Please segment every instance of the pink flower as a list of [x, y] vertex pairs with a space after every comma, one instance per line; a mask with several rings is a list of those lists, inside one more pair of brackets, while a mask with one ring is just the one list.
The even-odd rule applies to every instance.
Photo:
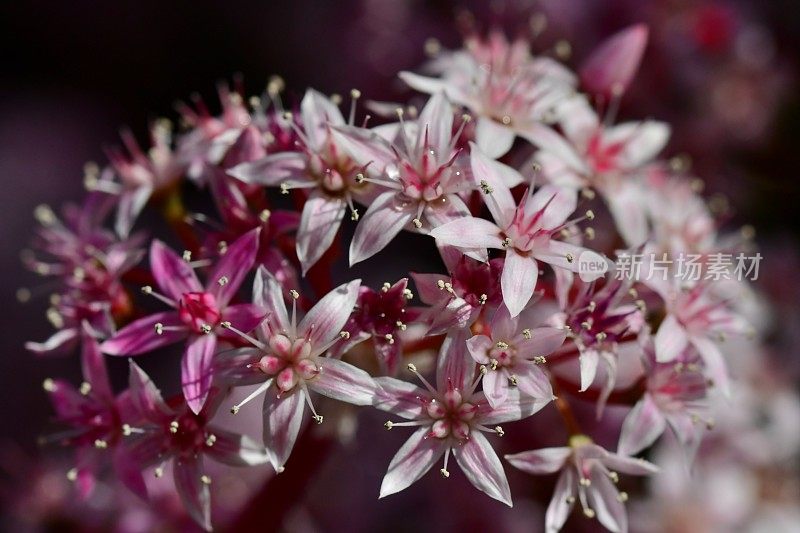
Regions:
[[658, 472], [658, 468], [649, 462], [612, 453], [595, 444], [586, 435], [572, 435], [569, 446], [534, 450], [504, 456], [512, 465], [521, 470], [536, 475], [549, 474], [561, 471], [545, 519], [547, 533], [554, 533], [561, 529], [577, 499], [580, 503], [585, 516], [598, 519], [601, 524], [611, 531], [618, 533], [627, 532], [627, 515], [624, 504], [627, 499], [627, 493], [618, 491], [615, 485], [618, 479], [618, 472], [634, 475], [645, 475]]
[[465, 341], [469, 334], [467, 330], [459, 330], [446, 337], [438, 356], [436, 389], [418, 373], [414, 365], [408, 365], [408, 369], [422, 381], [424, 388], [389, 377], [375, 378], [378, 388], [373, 406], [408, 420], [404, 422], [387, 422], [386, 427], [410, 426], [418, 428], [392, 459], [380, 490], [381, 498], [403, 490], [419, 479], [444, 455], [444, 462], [440, 472], [445, 478], [449, 477], [448, 463], [451, 452], [471, 483], [491, 497], [511, 506], [510, 489], [500, 461], [483, 433], [494, 433], [502, 436], [504, 432], [497, 424], [517, 420], [531, 416], [552, 400], [552, 394], [537, 396], [524, 396], [517, 389], [510, 390], [506, 402], [493, 409], [483, 393], [474, 391], [482, 375], [474, 378], [476, 366], [468, 353]]
[[618, 98], [626, 91], [638, 69], [648, 40], [649, 29], [643, 24], [637, 24], [629, 27], [613, 35], [601, 43], [584, 62], [580, 69], [580, 77], [583, 84], [590, 93], [601, 95], [608, 99]]
[[553, 186], [544, 186], [534, 194], [526, 193], [519, 205], [515, 205], [512, 195], [503, 178], [503, 169], [509, 168], [488, 159], [473, 146], [472, 155], [472, 170], [476, 180], [480, 180], [485, 202], [495, 222], [467, 216], [433, 229], [430, 234], [441, 243], [467, 249], [496, 248], [506, 250], [501, 282], [503, 299], [512, 316], [517, 316], [528, 303], [533, 295], [538, 277], [538, 260], [556, 267], [578, 272], [579, 258], [596, 263], [606, 262], [602, 256], [587, 249], [555, 239], [567, 225], [565, 220], [577, 208], [575, 195]]
[[263, 318], [264, 310], [253, 304], [240, 304], [230, 305], [230, 301], [237, 291], [254, 263], [258, 245], [259, 229], [247, 233], [232, 244], [211, 272], [205, 288], [201, 285], [190, 264], [181, 258], [160, 241], [153, 241], [150, 252], [151, 269], [158, 285], [165, 294], [158, 294], [149, 286], [143, 287], [143, 291], [154, 296], [174, 309], [141, 318], [126, 326], [101, 346], [103, 352], [119, 356], [138, 355], [187, 338], [187, 343], [181, 366], [183, 391], [190, 408], [197, 414], [202, 407], [210, 389], [213, 376], [213, 361], [219, 338], [235, 338], [226, 328], [229, 322], [244, 331], [251, 331]]
[[641, 181], [643, 170], [663, 148], [669, 138], [670, 130], [665, 123], [653, 121], [623, 123], [615, 126], [610, 126], [601, 121], [584, 96], [576, 96], [562, 102], [558, 108], [559, 125], [565, 136], [559, 143], [554, 139], [547, 145], [539, 145], [540, 150], [534, 158], [541, 165], [543, 174], [550, 182], [575, 192], [586, 187], [596, 188], [604, 198], [614, 218], [617, 228], [630, 247], [644, 243], [648, 233], [645, 189]]
[[729, 376], [722, 352], [716, 343], [730, 334], [739, 335], [746, 335], [752, 332], [751, 326], [730, 308], [729, 303], [713, 295], [709, 283], [702, 283], [688, 289], [672, 287], [667, 288], [660, 283], [651, 283], [652, 288], [657, 290], [666, 303], [668, 313], [660, 325], [655, 336], [655, 355], [657, 363], [673, 362], [690, 344], [699, 352], [709, 377], [718, 388], [726, 395], [730, 394]]
[[479, 364], [487, 366], [488, 370], [483, 379], [483, 389], [487, 399], [492, 407], [500, 407], [507, 399], [511, 386], [516, 387], [525, 395], [544, 398], [552, 397], [553, 393], [548, 375], [538, 365], [544, 363], [544, 356], [551, 354], [563, 344], [566, 337], [567, 328], [540, 327], [531, 329], [518, 327], [519, 317], [512, 318], [505, 306], [501, 306], [495, 313], [489, 327], [489, 335], [475, 335], [466, 342], [469, 352], [474, 360]]
[[159, 391], [144, 371], [131, 360], [130, 367], [130, 391], [131, 399], [141, 418], [141, 427], [130, 427], [129, 432], [136, 437], [130, 446], [131, 454], [143, 468], [156, 464], [155, 477], [161, 477], [165, 462], [172, 460], [175, 487], [187, 512], [202, 528], [211, 530], [210, 511], [210, 492], [211, 478], [204, 473], [204, 459], [208, 457], [217, 461], [234, 466], [251, 466], [265, 464], [268, 460], [268, 454], [264, 447], [246, 436], [233, 433], [209, 424], [222, 398], [219, 394], [213, 393], [201, 411], [196, 413], [181, 401], [177, 407], [164, 402]]
[[314, 408], [311, 397], [312, 392], [357, 405], [368, 405], [372, 402], [375, 386], [371, 377], [364, 371], [342, 361], [324, 355], [341, 338], [350, 337], [342, 330], [357, 300], [360, 279], [337, 287], [317, 302], [298, 323], [296, 313], [296, 300], [300, 295], [293, 289], [291, 317], [287, 312], [282, 289], [277, 280], [262, 267], [257, 272], [253, 298], [256, 303], [268, 311], [268, 317], [257, 330], [255, 339], [240, 332], [256, 348], [243, 348], [227, 355], [228, 361], [221, 361], [225, 368], [225, 379], [234, 385], [260, 383], [259, 387], [243, 401], [231, 409], [235, 414], [240, 407], [259, 395], [264, 393], [264, 441], [274, 468], [280, 473], [290, 455], [301, 427], [306, 405], [311, 409], [315, 423], [322, 423], [323, 418]]
[[701, 432], [703, 425], [711, 428], [713, 424], [708, 415], [710, 408], [708, 394], [709, 383], [703, 373], [702, 360], [694, 348], [688, 346], [674, 361], [667, 363], [656, 362], [654, 347], [651, 340], [645, 344], [644, 363], [646, 367], [646, 391], [642, 398], [628, 414], [623, 424], [618, 447], [618, 452], [623, 455], [634, 455], [652, 445], [668, 426], [686, 450], [691, 461], [701, 441]]
[[335, 128], [334, 135], [337, 141], [369, 175], [366, 180], [384, 189], [373, 201], [357, 227], [350, 248], [350, 265], [365, 260], [381, 250], [404, 228], [424, 232], [470, 213], [459, 194], [475, 188], [464, 168], [456, 146], [462, 131], [453, 132], [453, 112], [451, 104], [443, 94], [437, 94], [430, 98], [415, 123], [405, 123], [400, 112], [400, 125], [383, 126], [379, 133], [391, 132], [395, 142], [390, 143], [376, 131], [356, 128]]
[[420, 315], [420, 321], [427, 323], [429, 327], [428, 334], [433, 335], [445, 333], [452, 328], [460, 328], [469, 327], [478, 317], [484, 308], [496, 308], [502, 301], [499, 285], [503, 264], [503, 259], [494, 259], [485, 263], [465, 256], [453, 248], [448, 251], [442, 251], [442, 256], [451, 272], [449, 276], [425, 273], [411, 273], [422, 301], [431, 306]]
[[[239, 165], [230, 170], [229, 174], [245, 182], [269, 186], [280, 186], [283, 193], [296, 188], [307, 189], [311, 191], [304, 205], [297, 238], [297, 254], [305, 274], [331, 246], [348, 208], [352, 211], [352, 220], [358, 220], [358, 212], [352, 201], [368, 202], [369, 197], [369, 186], [355, 178], [364, 171], [363, 163], [356, 162], [346, 153], [345, 146], [336, 134], [332, 134], [331, 128], [346, 125], [345, 120], [337, 106], [319, 92], [309, 89], [301, 104], [301, 113], [304, 131], [296, 127], [297, 134], [302, 140], [302, 151], [272, 153], [259, 160]], [[355, 116], [351, 113], [349, 125]]]
[[414, 296], [407, 287], [408, 281], [406, 277], [393, 284], [384, 283], [381, 289], [376, 291], [368, 287], [360, 287], [356, 305], [344, 329], [349, 333], [349, 337], [333, 347], [332, 355], [339, 356], [361, 342], [370, 339], [383, 374], [395, 375], [402, 356], [402, 340], [399, 333], [405, 331], [408, 324], [415, 320], [419, 313], [416, 309], [409, 308], [408, 303]]
[[95, 488], [97, 473], [101, 466], [110, 459], [119, 479], [136, 494], [144, 496], [147, 491], [138, 466], [122, 443], [124, 424], [132, 421], [135, 414], [128, 394], [124, 393], [117, 396], [112, 391], [103, 357], [88, 325], [84, 324], [81, 334], [83, 338], [81, 360], [84, 381], [78, 390], [63, 380], [46, 379], [43, 385], [51, 400], [59, 423], [68, 426], [68, 430], [46, 437], [46, 441], [56, 441], [60, 444], [72, 446], [76, 449], [76, 467], [68, 472], [68, 478], [76, 483], [80, 497], [87, 498]]
[[430, 78], [407, 72], [401, 72], [399, 77], [414, 89], [430, 94], [444, 93], [454, 103], [466, 107], [477, 117], [476, 132], [476, 143], [490, 158], [500, 158], [511, 148], [516, 134], [532, 142], [544, 142], [555, 134], [541, 123], [560, 100], [572, 94], [577, 81], [574, 75], [566, 68], [550, 58], [531, 56], [528, 42], [522, 39], [510, 43], [501, 32], [492, 31], [484, 41], [475, 34], [465, 42], [465, 50], [455, 52], [436, 61], [435, 66], [442, 74], [441, 79]]

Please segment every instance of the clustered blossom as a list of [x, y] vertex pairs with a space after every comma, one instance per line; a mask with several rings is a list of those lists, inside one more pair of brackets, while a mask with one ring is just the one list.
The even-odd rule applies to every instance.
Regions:
[[[68, 429], [48, 439], [75, 448], [77, 457], [68, 475], [86, 498], [107, 461], [126, 487], [146, 499], [148, 470], [160, 478], [169, 462], [184, 509], [202, 528], [211, 529], [212, 485], [206, 459], [241, 467], [270, 464], [275, 472], [291, 475], [293, 453], [305, 453], [296, 444], [337, 413], [327, 399], [388, 412], [387, 430], [413, 429], [390, 462], [378, 494], [382, 498], [408, 488], [435, 466], [449, 479], [451, 455], [472, 486], [511, 507], [513, 499], [501, 456], [517, 469], [536, 474], [560, 474], [545, 520], [548, 533], [561, 530], [575, 504], [610, 531], [627, 531], [626, 492], [617, 489], [618, 474], [659, 475], [657, 465], [631, 456], [648, 451], [669, 427], [691, 463], [713, 425], [716, 397], [736, 394], [724, 339], [731, 335], [757, 335], [726, 288], [708, 279], [694, 284], [614, 279], [614, 256], [650, 249], [669, 257], [684, 253], [708, 254], [732, 246], [689, 177], [661, 159], [670, 127], [654, 120], [613, 123], [620, 100], [633, 79], [647, 41], [647, 29], [637, 25], [608, 40], [588, 59], [578, 75], [554, 58], [534, 55], [525, 39], [510, 41], [499, 31], [468, 37], [463, 50], [443, 53], [426, 69], [437, 78], [402, 72], [401, 80], [430, 96], [419, 112], [410, 105], [396, 108], [397, 121], [373, 126], [359, 115], [356, 89], [346, 119], [339, 107], [341, 99], [308, 88], [297, 109], [283, 107], [283, 80], [272, 78], [263, 97], [245, 98], [240, 90], [219, 86], [221, 113], [217, 116], [199, 99], [178, 108], [187, 131], [174, 135], [168, 120], [152, 124], [150, 149], [142, 150], [129, 132], [122, 135], [126, 150], [111, 149], [106, 169], [89, 167], [84, 181], [90, 192], [81, 207], [66, 207], [62, 220], [44, 205], [35, 213], [42, 226], [25, 262], [34, 272], [57, 279], [48, 316], [58, 331], [46, 342], [27, 344], [33, 353], [69, 353], [80, 344], [84, 382], [78, 389], [58, 379], [45, 381], [59, 423]], [[385, 249], [404, 230], [439, 254], [443, 265], [372, 288], [341, 273], [359, 262], [372, 276], [390, 260], [402, 269], [404, 257]], [[131, 358], [129, 387], [115, 394], [107, 377], [104, 355], [168, 361], [181, 375], [181, 393], [165, 399], [147, 375]], [[262, 441], [222, 429], [215, 421], [220, 410], [233, 412], [263, 396]], [[596, 402], [598, 425], [621, 431], [617, 453], [603, 449], [581, 428], [569, 404], [577, 398]], [[564, 445], [513, 454], [502, 437], [527, 425]], [[145, 229], [137, 217], [148, 208], [161, 213], [174, 234], [151, 240], [148, 263], [143, 265]], [[189, 187], [206, 192], [215, 213], [188, 212], [182, 198]], [[537, 425], [538, 411], [549, 408], [561, 414], [567, 432]], [[620, 428], [602, 410], [609, 401], [631, 408]], [[180, 363], [162, 348], [174, 344], [184, 347]], [[589, 104], [599, 97], [609, 105], [602, 113]], [[237, 388], [247, 393], [241, 402], [231, 400]], [[104, 225], [115, 208], [114, 232]], [[347, 266], [335, 264], [347, 249]]]

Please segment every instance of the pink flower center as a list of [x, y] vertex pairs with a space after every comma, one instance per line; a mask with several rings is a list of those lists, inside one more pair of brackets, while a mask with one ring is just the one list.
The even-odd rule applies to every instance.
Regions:
[[261, 358], [258, 364], [259, 369], [267, 375], [276, 377], [276, 385], [281, 391], [286, 392], [290, 391], [301, 381], [311, 380], [319, 374], [320, 368], [315, 361], [316, 357], [311, 357], [311, 344], [306, 338], [300, 338], [292, 340], [287, 336], [279, 334], [272, 337], [269, 342], [271, 354]]
[[605, 145], [602, 140], [601, 132], [597, 132], [590, 139], [587, 149], [587, 158], [592, 168], [596, 174], [603, 174], [613, 172], [619, 168], [618, 158], [624, 147], [624, 143], [618, 142]]
[[468, 440], [471, 429], [471, 422], [474, 418], [477, 411], [477, 406], [464, 400], [461, 392], [457, 389], [450, 389], [440, 400], [434, 399], [427, 403], [426, 410], [429, 417], [434, 420], [428, 436], [443, 439], [451, 436], [460, 441]]
[[184, 293], [180, 301], [178, 310], [181, 320], [186, 324], [194, 331], [200, 333], [206, 333], [205, 329], [214, 327], [218, 325], [221, 319], [221, 313], [217, 306], [216, 298], [211, 294], [206, 292], [193, 292], [189, 293]]
[[499, 341], [488, 351], [488, 355], [493, 367], [506, 367], [513, 366], [516, 356], [516, 348], [504, 341]]

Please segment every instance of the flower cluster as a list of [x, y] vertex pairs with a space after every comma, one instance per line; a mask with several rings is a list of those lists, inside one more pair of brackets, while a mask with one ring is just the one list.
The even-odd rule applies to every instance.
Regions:
[[[85, 498], [108, 465], [129, 490], [146, 499], [148, 469], [161, 478], [168, 463], [185, 510], [202, 528], [211, 529], [211, 477], [204, 462], [209, 459], [237, 466], [268, 464], [283, 473], [300, 439], [329, 418], [316, 395], [389, 413], [386, 430], [413, 429], [390, 463], [379, 492], [381, 498], [408, 488], [435, 466], [444, 478], [450, 477], [451, 456], [472, 486], [511, 507], [513, 495], [497, 447], [511, 466], [532, 474], [559, 474], [545, 520], [547, 532], [561, 529], [577, 501], [584, 514], [612, 531], [627, 531], [626, 492], [618, 489], [619, 474], [656, 475], [657, 465], [633, 456], [650, 448], [669, 428], [692, 462], [723, 398], [735, 394], [725, 339], [758, 337], [743, 303], [752, 293], [742, 279], [635, 278], [618, 275], [622, 258], [695, 256], [699, 262], [748, 247], [748, 239], [725, 236], [687, 172], [662, 156], [671, 129], [656, 120], [615, 122], [617, 108], [636, 72], [647, 41], [647, 29], [637, 25], [601, 45], [576, 73], [553, 58], [534, 55], [527, 40], [510, 41], [498, 31], [468, 37], [463, 50], [441, 53], [424, 71], [433, 78], [403, 71], [399, 78], [428, 97], [423, 106], [400, 105], [386, 124], [359, 121], [359, 91], [352, 90], [349, 112], [340, 111], [341, 98], [309, 89], [296, 107], [283, 106], [283, 80], [272, 78], [264, 95], [247, 99], [237, 90], [220, 87], [221, 114], [215, 116], [201, 100], [179, 108], [186, 130], [175, 136], [164, 119], [151, 126], [151, 147], [142, 149], [128, 132], [123, 137], [126, 150], [110, 150], [107, 168], [87, 167], [85, 204], [66, 208], [62, 220], [44, 205], [35, 212], [42, 227], [26, 262], [37, 273], [58, 278], [48, 315], [57, 331], [47, 342], [27, 344], [36, 353], [80, 351], [85, 382], [76, 388], [58, 379], [44, 382], [64, 431], [49, 438], [76, 449], [75, 467], [67, 474]], [[372, 289], [359, 279], [334, 281], [347, 225], [355, 229], [347, 255], [349, 267], [365, 261], [377, 273], [389, 258], [388, 247], [402, 231], [418, 234], [418, 243], [439, 251], [441, 266]], [[604, 448], [578, 424], [571, 401], [594, 401], [599, 424], [615, 425], [603, 408], [610, 402], [630, 406], [615, 452]], [[538, 411], [547, 408], [562, 415], [565, 430], [551, 431], [562, 445], [526, 451], [510, 450], [498, 439], [526, 424], [536, 427]], [[163, 347], [180, 344], [181, 393], [166, 400], [136, 361], [147, 353], [169, 358]], [[248, 402], [263, 397], [262, 441], [214, 425], [220, 408], [235, 414]], [[160, 212], [173, 233], [151, 241], [146, 264], [141, 212]], [[106, 357], [130, 357], [129, 387], [115, 394], [106, 372]], [[190, 188], [209, 195], [215, 213], [188, 212], [183, 199]], [[105, 226], [115, 208], [113, 232]]]

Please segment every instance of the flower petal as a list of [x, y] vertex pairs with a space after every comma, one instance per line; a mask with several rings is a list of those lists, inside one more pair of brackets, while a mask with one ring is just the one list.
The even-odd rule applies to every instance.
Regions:
[[271, 387], [265, 393], [263, 412], [263, 433], [264, 443], [270, 456], [270, 461], [277, 472], [281, 472], [285, 463], [289, 457], [296, 441], [302, 422], [305, 404], [304, 392], [297, 388], [289, 393], [284, 393], [277, 397], [275, 388]]
[[159, 240], [153, 240], [150, 251], [150, 267], [153, 275], [160, 289], [169, 297], [178, 302], [185, 292], [202, 292], [203, 288], [190, 265]]
[[93, 396], [103, 399], [107, 401], [112, 401], [114, 397], [109, 380], [104, 358], [98, 343], [91, 333], [91, 328], [85, 321], [82, 325], [82, 347], [81, 360], [82, 372], [84, 380], [91, 385], [91, 392]]
[[[262, 321], [266, 314], [265, 309], [253, 304], [238, 304], [227, 307], [224, 311], [222, 317], [224, 321], [229, 321], [231, 325], [243, 332], [249, 332], [256, 328]], [[231, 333], [223, 330], [218, 332], [222, 337], [226, 333]], [[239, 337], [239, 334], [232, 334], [232, 337]]]
[[588, 503], [595, 512], [598, 520], [601, 524], [614, 533], [621, 533], [627, 531], [627, 513], [623, 504], [619, 498], [619, 493], [615, 485], [601, 468], [596, 467], [592, 469], [590, 478], [591, 484], [587, 490]]
[[506, 476], [499, 458], [482, 432], [472, 431], [468, 440], [461, 446], [453, 447], [453, 453], [459, 465], [466, 476], [474, 486], [491, 497], [504, 503], [512, 508], [510, 488]]
[[429, 398], [430, 393], [409, 382], [390, 377], [379, 377], [374, 379], [377, 388], [373, 402], [373, 406], [378, 409], [406, 419], [415, 419], [422, 416], [424, 409], [422, 399]]
[[567, 332], [567, 328], [543, 327], [530, 329], [530, 338], [524, 338], [516, 342], [517, 353], [528, 359], [532, 359], [537, 356], [542, 356], [549, 355], [562, 346], [566, 338]]
[[328, 358], [322, 358], [319, 363], [321, 370], [317, 377], [308, 383], [309, 388], [328, 397], [356, 405], [371, 405], [375, 397], [376, 389], [376, 384], [367, 372], [348, 363], [339, 360]]
[[343, 198], [329, 196], [318, 190], [314, 190], [306, 201], [303, 207], [300, 227], [297, 234], [297, 256], [301, 263], [303, 275], [309, 270], [330, 247], [339, 229], [347, 208], [347, 204]]
[[449, 147], [450, 141], [453, 135], [453, 112], [451, 104], [443, 92], [437, 92], [430, 98], [419, 114], [417, 121], [420, 129], [419, 135], [427, 136], [428, 145], [434, 150], [437, 159], [445, 161], [450, 158]]
[[395, 155], [387, 141], [368, 129], [346, 126], [332, 128], [333, 138], [337, 144], [343, 148], [359, 166], [366, 166], [367, 172], [374, 176], [381, 176], [388, 165], [395, 161]]
[[372, 256], [381, 250], [405, 227], [409, 224], [416, 215], [415, 204], [410, 203], [406, 206], [402, 206], [397, 203], [395, 191], [388, 191], [379, 195], [373, 202], [357, 226], [350, 246], [349, 259], [351, 266]]
[[571, 168], [580, 173], [588, 173], [588, 167], [581, 157], [565, 138], [555, 132], [552, 128], [537, 122], [532, 122], [518, 129], [518, 134], [542, 150], [547, 152], [556, 157]]
[[430, 231], [430, 235], [440, 242], [449, 245], [464, 248], [502, 248], [502, 241], [500, 237], [500, 228], [495, 224], [484, 219], [473, 217], [465, 217], [434, 228]]
[[497, 408], [503, 405], [507, 401], [509, 389], [508, 376], [504, 370], [489, 370], [482, 378], [483, 391], [489, 404], [493, 408]]
[[[100, 347], [101, 351], [110, 355], [122, 356], [135, 355], [152, 351], [158, 348], [180, 341], [188, 335], [188, 330], [175, 311], [156, 313], [139, 319], [121, 329], [111, 338], [103, 342]], [[156, 324], [161, 324], [163, 329], [161, 334], [156, 333]]]
[[659, 467], [647, 461], [638, 458], [628, 457], [618, 454], [607, 452], [601, 449], [600, 452], [605, 452], [598, 456], [604, 465], [611, 470], [632, 475], [647, 475], [654, 474], [659, 472]]
[[514, 249], [507, 249], [501, 279], [501, 286], [504, 302], [512, 318], [518, 316], [528, 303], [533, 295], [538, 277], [538, 265], [535, 259], [518, 254]]
[[656, 361], [660, 363], [674, 361], [686, 347], [688, 342], [687, 332], [684, 328], [673, 314], [669, 314], [662, 322], [659, 327], [655, 337], [655, 345]]
[[707, 374], [713, 383], [726, 397], [730, 398], [730, 379], [723, 355], [718, 345], [712, 339], [698, 335], [694, 335], [688, 339], [699, 352], [703, 360]]
[[462, 390], [470, 387], [475, 371], [475, 362], [470, 355], [465, 341], [471, 334], [467, 329], [460, 329], [449, 333], [445, 338], [440, 349], [437, 362], [437, 390], [445, 390], [450, 386]]
[[604, 195], [617, 229], [629, 247], [635, 247], [640, 245], [648, 238], [648, 225], [644, 205], [645, 201], [643, 192], [637, 185], [624, 185]]
[[626, 28], [603, 41], [582, 64], [579, 73], [582, 83], [590, 93], [598, 94], [608, 97], [619, 97], [626, 91], [638, 68], [648, 40], [648, 27], [643, 24], [637, 24]]
[[143, 185], [120, 195], [119, 204], [118, 204], [114, 228], [118, 236], [123, 239], [127, 238], [138, 216], [152, 195], [153, 189], [152, 185]]
[[282, 288], [278, 281], [265, 267], [261, 266], [256, 273], [253, 289], [253, 300], [254, 304], [266, 310], [268, 317], [267, 321], [272, 329], [279, 332], [286, 332], [290, 331], [291, 325], [287, 311]]
[[505, 402], [499, 406], [493, 408], [488, 405], [480, 406], [480, 420], [482, 424], [487, 425], [495, 424], [519, 420], [529, 417], [537, 412], [551, 401], [554, 397], [544, 398], [539, 398], [522, 394], [517, 388], [510, 387], [508, 391], [508, 396]]
[[430, 428], [426, 426], [416, 430], [398, 451], [391, 461], [386, 474], [383, 479], [380, 490], [379, 499], [403, 490], [423, 476], [439, 459], [445, 451], [445, 444], [438, 438], [426, 438]]
[[574, 505], [575, 501], [574, 497], [577, 491], [577, 485], [575, 473], [572, 468], [565, 468], [559, 477], [545, 515], [545, 527], [547, 533], [556, 533], [562, 528], [568, 517]]
[[200, 412], [207, 398], [213, 378], [213, 369], [212, 360], [218, 340], [214, 334], [205, 334], [196, 336], [190, 340], [184, 352], [181, 364], [181, 376], [183, 393], [189, 407], [196, 414]]
[[515, 467], [525, 472], [536, 475], [555, 473], [563, 467], [571, 455], [573, 450], [569, 447], [552, 447], [535, 450], [531, 450], [510, 455], [505, 455], [505, 459]]
[[175, 460], [174, 467], [174, 477], [175, 487], [182, 501], [184, 508], [194, 521], [207, 531], [211, 531], [210, 486], [202, 481], [202, 456], [184, 458]]
[[163, 400], [160, 392], [151, 379], [133, 360], [129, 360], [129, 387], [132, 403], [142, 416], [148, 419], [158, 419], [161, 415], [170, 412]]
[[283, 152], [268, 155], [256, 161], [240, 164], [227, 171], [228, 174], [246, 183], [256, 184], [273, 187], [285, 184], [291, 187], [311, 183], [311, 178], [306, 174], [307, 161], [304, 154], [297, 152]]
[[623, 423], [618, 448], [618, 454], [630, 456], [636, 454], [653, 444], [659, 436], [663, 433], [667, 422], [648, 392], [643, 397], [628, 414]]
[[305, 337], [315, 349], [328, 343], [340, 334], [352, 311], [358, 297], [361, 280], [357, 279], [347, 283], [343, 284], [331, 291], [315, 304], [303, 318], [297, 328], [298, 337]]
[[260, 228], [255, 228], [240, 237], [230, 245], [225, 253], [218, 262], [208, 279], [208, 292], [214, 295], [219, 307], [224, 307], [235, 294], [250, 271], [255, 261], [259, 246]]
[[475, 144], [471, 142], [471, 169], [477, 186], [484, 182], [490, 187], [491, 192], [484, 192], [483, 199], [497, 225], [501, 227], [506, 227], [511, 223], [516, 207], [515, 202], [509, 188], [522, 182], [522, 176], [515, 170], [486, 156]]
[[591, 386], [595, 379], [599, 361], [599, 352], [594, 349], [588, 349], [580, 353], [579, 357], [581, 378], [581, 383], [580, 392], [583, 392]]
[[308, 89], [305, 94], [300, 107], [304, 131], [310, 142], [312, 149], [319, 150], [322, 146], [328, 136], [329, 126], [341, 126], [345, 125], [345, 121], [338, 106], [333, 103], [330, 99], [321, 93], [313, 89]]
[[467, 340], [467, 347], [472, 357], [477, 364], [487, 365], [491, 362], [488, 353], [493, 346], [492, 339], [484, 335], [476, 335]]
[[229, 465], [236, 466], [251, 466], [263, 464], [269, 462], [269, 455], [263, 445], [257, 442], [248, 436], [230, 432], [217, 428], [209, 428], [209, 433], [215, 437], [213, 445], [206, 447], [205, 453], [216, 460]]
[[516, 134], [512, 129], [488, 117], [479, 117], [476, 122], [475, 137], [477, 146], [489, 157], [493, 159], [499, 158], [507, 153], [512, 147]]
[[552, 386], [546, 373], [535, 362], [524, 360], [518, 360], [513, 368], [513, 373], [517, 381], [517, 386], [522, 393], [526, 395], [541, 399], [551, 399], [553, 396]]
[[55, 333], [42, 343], [36, 342], [25, 342], [25, 349], [37, 355], [54, 355], [69, 351], [74, 347], [79, 336], [79, 331], [77, 327], [60, 330]]

